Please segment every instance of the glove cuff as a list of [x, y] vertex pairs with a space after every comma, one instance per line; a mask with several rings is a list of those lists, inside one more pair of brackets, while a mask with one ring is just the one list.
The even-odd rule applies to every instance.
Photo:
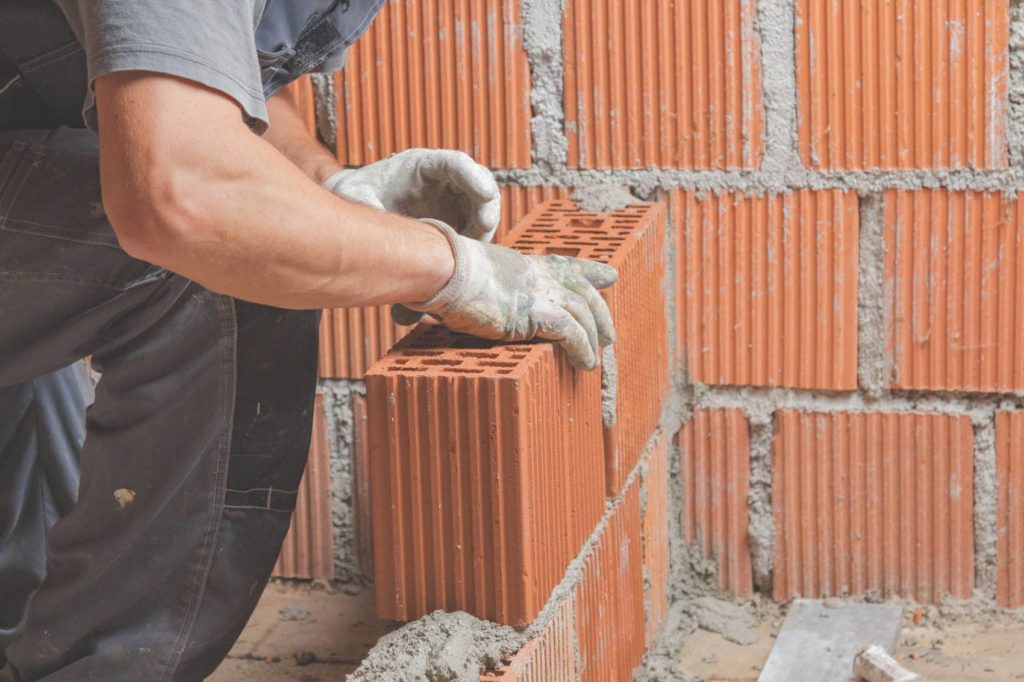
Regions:
[[329, 176], [322, 184], [322, 187], [333, 193], [337, 193], [337, 187], [342, 184], [346, 177], [355, 172], [355, 169], [342, 169]]
[[450, 309], [465, 289], [471, 271], [468, 266], [467, 239], [457, 234], [453, 228], [443, 222], [427, 218], [420, 221], [431, 225], [440, 231], [447, 239], [454, 257], [454, 271], [448, 282], [431, 298], [424, 302], [405, 304], [408, 308], [422, 312], [438, 313], [443, 314], [445, 310]]

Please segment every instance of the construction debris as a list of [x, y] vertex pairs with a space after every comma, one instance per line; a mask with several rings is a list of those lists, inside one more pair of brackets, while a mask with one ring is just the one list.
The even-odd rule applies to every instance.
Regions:
[[855, 677], [866, 682], [917, 682], [921, 680], [920, 676], [902, 667], [883, 647], [876, 645], [871, 645], [858, 654], [854, 661], [853, 672]]

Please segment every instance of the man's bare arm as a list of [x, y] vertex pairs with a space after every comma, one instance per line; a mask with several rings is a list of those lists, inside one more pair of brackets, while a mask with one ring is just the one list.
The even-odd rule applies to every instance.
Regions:
[[299, 111], [286, 91], [281, 91], [267, 101], [267, 106], [270, 118], [270, 127], [262, 137], [288, 158], [316, 183], [321, 184], [342, 168], [333, 155], [323, 148], [309, 132]]
[[255, 302], [287, 308], [308, 308], [423, 301], [442, 288], [452, 275], [455, 260], [445, 237], [432, 226], [345, 201], [322, 189], [271, 144], [250, 132], [240, 118], [238, 106], [228, 97], [188, 81], [146, 72], [122, 72], [105, 75], [96, 81], [100, 134], [100, 163], [105, 209], [123, 247], [131, 254], [196, 281], [214, 291]]

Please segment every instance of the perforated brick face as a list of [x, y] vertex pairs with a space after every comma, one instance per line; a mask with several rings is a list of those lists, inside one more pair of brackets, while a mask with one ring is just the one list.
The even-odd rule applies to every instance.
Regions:
[[604, 507], [604, 459], [602, 443], [599, 373], [573, 371], [562, 351], [549, 342], [503, 345], [457, 334], [435, 325], [422, 325], [367, 374], [375, 577], [378, 613], [384, 619], [412, 620], [438, 609], [466, 611], [478, 617], [520, 626], [533, 620], [602, 515]]
[[616, 328], [616, 340], [612, 347], [618, 367], [630, 368], [618, 374], [615, 424], [605, 426], [607, 493], [611, 497], [622, 492], [626, 477], [636, 464], [660, 417], [662, 405], [669, 389], [668, 328], [665, 293], [664, 210], [660, 204], [637, 204], [606, 214], [583, 211], [572, 201], [553, 201], [538, 207], [524, 218], [502, 243], [524, 253], [570, 256], [607, 263], [619, 271], [618, 282], [602, 292], [611, 312]]

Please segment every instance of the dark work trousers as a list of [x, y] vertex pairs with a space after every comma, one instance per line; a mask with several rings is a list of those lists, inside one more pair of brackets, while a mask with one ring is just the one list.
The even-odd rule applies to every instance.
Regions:
[[[119, 246], [102, 209], [95, 135], [83, 130], [0, 132], [0, 662], [5, 656], [19, 680], [122, 681], [201, 680], [217, 666], [240, 633], [268, 579], [289, 523], [309, 445], [316, 374], [318, 312], [282, 310], [235, 300], [127, 255]], [[89, 409], [75, 362], [88, 355], [101, 376]]]

